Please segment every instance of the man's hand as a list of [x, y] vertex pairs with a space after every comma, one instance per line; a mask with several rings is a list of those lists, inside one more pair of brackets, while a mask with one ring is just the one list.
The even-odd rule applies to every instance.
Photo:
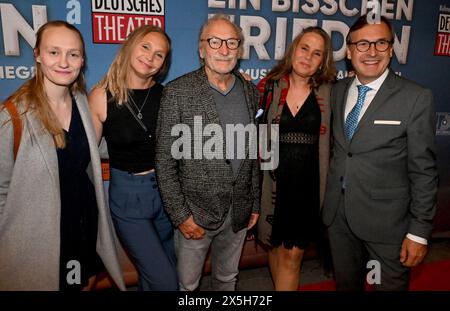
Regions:
[[177, 227], [179, 228], [186, 240], [187, 239], [192, 239], [197, 240], [202, 239], [205, 234], [205, 230], [201, 227], [196, 224], [193, 219], [192, 215]]
[[407, 267], [414, 267], [421, 263], [427, 253], [428, 248], [427, 245], [421, 244], [413, 241], [407, 238], [405, 238], [402, 244], [400, 255], [400, 260], [403, 265]]
[[256, 213], [252, 213], [250, 217], [249, 224], [248, 222], [247, 230], [249, 230], [257, 223], [259, 216], [260, 215]]

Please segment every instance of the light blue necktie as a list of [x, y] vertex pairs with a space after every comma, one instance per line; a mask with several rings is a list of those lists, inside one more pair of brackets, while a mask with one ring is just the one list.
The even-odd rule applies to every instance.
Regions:
[[345, 132], [346, 136], [350, 142], [358, 123], [358, 120], [362, 106], [363, 106], [366, 95], [367, 92], [371, 90], [371, 88], [364, 85], [358, 85], [358, 98], [356, 104], [347, 116], [347, 118], [345, 124]]

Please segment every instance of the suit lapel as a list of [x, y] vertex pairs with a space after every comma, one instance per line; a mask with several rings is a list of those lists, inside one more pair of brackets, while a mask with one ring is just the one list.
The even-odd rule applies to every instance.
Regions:
[[[253, 125], [258, 126], [258, 121], [259, 120], [255, 119], [256, 113], [256, 104], [253, 98], [254, 94], [254, 90], [252, 89], [250, 84], [245, 81], [244, 80], [239, 72], [236, 69], [235, 74], [236, 78], [242, 82], [247, 109], [248, 109], [250, 124], [255, 124]], [[249, 149], [250, 145], [246, 143], [245, 146], [245, 158], [241, 162], [237, 174], [235, 174], [234, 179], [235, 180], [237, 179], [242, 168], [245, 162], [249, 157]], [[255, 137], [256, 143], [257, 143], [259, 137]], [[256, 131], [255, 135], [258, 135], [258, 131]]]
[[251, 123], [257, 124], [257, 120], [255, 118], [256, 112], [255, 108], [256, 110], [255, 104], [252, 98], [253, 94], [253, 90], [251, 89], [251, 85], [245, 81], [242, 77], [239, 72], [235, 72], [236, 79], [240, 80], [243, 86], [245, 99], [249, 114], [250, 122]]
[[345, 109], [349, 90], [350, 86], [354, 80], [354, 78], [345, 81], [342, 86], [337, 88], [335, 101], [336, 105], [336, 109], [334, 109], [336, 116], [336, 131], [335, 135], [336, 139], [340, 141], [345, 145], [349, 143], [345, 134]]
[[211, 124], [220, 124], [219, 116], [218, 115], [216, 106], [211, 90], [210, 84], [207, 78], [206, 73], [203, 66], [198, 72], [200, 81], [198, 84], [199, 88], [199, 93], [198, 95], [201, 100], [202, 105], [208, 119], [209, 120], [205, 120], [204, 124], [208, 123]]
[[381, 107], [388, 102], [389, 98], [395, 90], [395, 84], [394, 82], [395, 78], [394, 74], [390, 72], [383, 83], [361, 119], [356, 128], [354, 134], [354, 138], [358, 133], [359, 129], [367, 124], [371, 120], [374, 113]]
[[[249, 118], [250, 124], [254, 124], [257, 125], [257, 120], [255, 119], [256, 111], [255, 103], [253, 99], [252, 100], [253, 94], [253, 90], [252, 90], [250, 85], [243, 79], [239, 72], [235, 72], [236, 79], [240, 80], [243, 86], [245, 100], [249, 115]], [[246, 159], [249, 155], [249, 144], [246, 144], [245, 149], [245, 151]]]

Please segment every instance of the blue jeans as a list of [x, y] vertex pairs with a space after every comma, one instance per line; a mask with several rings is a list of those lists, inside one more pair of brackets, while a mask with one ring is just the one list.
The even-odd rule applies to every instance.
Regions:
[[122, 244], [135, 263], [139, 274], [139, 290], [178, 290], [178, 284], [176, 270], [176, 260], [173, 239], [173, 228], [166, 213], [165, 213], [158, 189], [154, 172], [146, 175], [135, 175], [116, 169], [110, 168], [109, 202], [115, 227]]
[[211, 245], [211, 289], [221, 291], [235, 291], [237, 278], [239, 272], [238, 267], [247, 230], [243, 229], [234, 234], [232, 229], [231, 216], [231, 209], [221, 227], [216, 230], [205, 230], [205, 236], [200, 240], [185, 239], [182, 233], [177, 229], [175, 232], [175, 245], [178, 262], [177, 267], [180, 285], [180, 290], [189, 291], [195, 290], [199, 285], [206, 256]]

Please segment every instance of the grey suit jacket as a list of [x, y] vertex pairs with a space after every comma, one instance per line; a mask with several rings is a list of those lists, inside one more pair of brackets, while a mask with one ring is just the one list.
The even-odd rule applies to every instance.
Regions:
[[[351, 141], [347, 141], [344, 132], [344, 110], [349, 87], [353, 79], [346, 79], [336, 84], [332, 91], [331, 99], [333, 118], [334, 154], [330, 166], [323, 212], [324, 223], [329, 226], [333, 221], [338, 207], [342, 199], [349, 226], [358, 237], [368, 241], [387, 243], [397, 243], [403, 241], [407, 232], [428, 239], [432, 230], [432, 222], [436, 209], [437, 181], [435, 137], [435, 115], [432, 95], [429, 90], [390, 72], [359, 123]], [[341, 195], [342, 181], [345, 175], [346, 185], [345, 194]], [[399, 121], [400, 125], [382, 124], [382, 121]]]
[[[6, 111], [2, 110], [0, 114], [0, 271], [0, 290], [59, 290], [60, 224], [60, 202], [58, 166], [58, 160], [52, 137], [43, 127], [33, 110], [23, 114], [23, 132], [17, 158], [14, 163], [12, 150], [13, 140], [13, 132], [11, 122], [7, 122], [10, 118]], [[74, 94], [75, 98], [88, 139], [91, 159], [90, 172], [95, 188], [98, 211], [97, 251], [110, 275], [121, 289], [125, 289], [116, 250], [116, 238], [109, 211], [106, 204], [96, 137], [92, 123], [86, 96], [82, 94]]]
[[[174, 159], [171, 154], [171, 146], [178, 136], [170, 136], [173, 125], [184, 123], [189, 127], [192, 134], [191, 145], [193, 150], [194, 142], [194, 116], [201, 116], [203, 125], [220, 123], [215, 104], [204, 68], [187, 74], [171, 82], [165, 87], [158, 116], [156, 158], [156, 172], [159, 186], [164, 205], [173, 223], [177, 227], [192, 214], [196, 224], [208, 229], [216, 229], [222, 224], [230, 207], [232, 207], [232, 222], [233, 230], [237, 231], [246, 227], [252, 212], [259, 213], [259, 173], [257, 160], [247, 158], [242, 161], [237, 176], [233, 175], [231, 165], [224, 159]], [[255, 86], [250, 82], [243, 80], [240, 74], [235, 76], [243, 82], [246, 101], [251, 121], [256, 124], [255, 118], [258, 101], [258, 92]], [[202, 139], [202, 143], [209, 139], [207, 137]]]

